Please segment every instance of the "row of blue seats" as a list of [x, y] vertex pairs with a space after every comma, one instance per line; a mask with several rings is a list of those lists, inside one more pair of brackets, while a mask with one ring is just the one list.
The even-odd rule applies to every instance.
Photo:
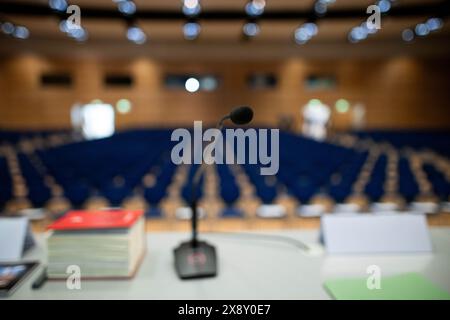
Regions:
[[[173, 144], [170, 140], [171, 130], [165, 129], [156, 130], [135, 130], [119, 133], [107, 139], [79, 142], [36, 152], [49, 172], [38, 172], [26, 154], [18, 153], [19, 163], [28, 186], [30, 200], [37, 206], [42, 206], [50, 197], [50, 191], [44, 183], [43, 174], [51, 174], [63, 188], [65, 195], [75, 207], [80, 206], [91, 196], [96, 195], [104, 196], [114, 205], [120, 205], [125, 198], [133, 194], [136, 189], [141, 189], [146, 200], [155, 207], [165, 195], [176, 168], [169, 157]], [[279, 171], [275, 177], [260, 175], [260, 165], [246, 164], [242, 166], [255, 188], [257, 194], [264, 203], [272, 203], [281, 190], [285, 190], [303, 203], [307, 203], [315, 194], [324, 193], [329, 195], [337, 202], [342, 202], [352, 192], [352, 188], [368, 156], [368, 152], [361, 152], [327, 143], [310, 140], [297, 135], [280, 132], [280, 159]], [[216, 165], [220, 183], [220, 195], [228, 207], [232, 207], [241, 194], [235, 178], [228, 165]], [[387, 157], [382, 154], [375, 163], [374, 170], [364, 191], [372, 201], [377, 201], [383, 196], [386, 177]], [[411, 201], [418, 195], [419, 190], [407, 158], [401, 156], [398, 164], [399, 182], [399, 192], [407, 201]], [[434, 192], [442, 199], [447, 199], [450, 193], [450, 185], [441, 172], [431, 165], [426, 164], [424, 169], [433, 187]], [[11, 197], [11, 180], [5, 159], [0, 156], [0, 207]], [[182, 187], [181, 194], [185, 201], [189, 202], [191, 198], [190, 189], [197, 164], [190, 167], [186, 184]], [[156, 178], [156, 183], [152, 186], [141, 185], [142, 177], [150, 171]], [[205, 182], [202, 178], [201, 185]]]
[[357, 131], [351, 132], [361, 138], [370, 138], [378, 142], [388, 142], [397, 148], [408, 147], [416, 149], [430, 149], [446, 156], [450, 156], [450, 130], [373, 130], [366, 130], [364, 131]]
[[68, 134], [71, 132], [67, 130], [51, 130], [29, 131], [24, 131], [16, 130], [18, 131], [8, 130], [0, 130], [0, 144], [5, 143], [14, 144], [18, 143], [21, 139], [32, 138], [39, 136], [45, 138], [53, 134]]
[[[44, 183], [44, 176], [49, 175], [54, 177], [57, 183], [63, 187], [65, 195], [75, 207], [80, 206], [91, 196], [96, 195], [104, 196], [114, 205], [120, 205], [126, 197], [132, 195], [135, 188], [140, 187], [148, 201], [152, 204], [158, 203], [164, 196], [176, 167], [170, 160], [170, 133], [166, 130], [158, 130], [148, 131], [144, 130], [118, 134], [110, 138], [76, 143], [37, 152], [38, 156], [44, 164], [45, 172], [39, 172], [31, 162], [27, 155], [20, 153], [18, 155], [19, 163], [29, 191], [29, 197], [35, 206], [41, 206], [52, 197], [49, 189]], [[2, 188], [0, 205], [4, 204], [11, 196], [11, 184], [6, 161], [2, 158], [0, 162], [1, 171], [0, 178]], [[155, 175], [157, 183], [153, 187], [140, 186], [143, 175], [149, 172]]]

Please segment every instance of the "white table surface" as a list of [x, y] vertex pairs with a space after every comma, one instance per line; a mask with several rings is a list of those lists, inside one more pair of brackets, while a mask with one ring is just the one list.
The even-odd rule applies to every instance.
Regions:
[[[31, 284], [40, 273], [42, 264], [9, 299], [331, 299], [323, 287], [323, 282], [330, 278], [354, 276], [359, 277], [367, 277], [366, 268], [370, 265], [379, 265], [382, 276], [406, 272], [419, 272], [440, 287], [450, 292], [450, 228], [431, 228], [434, 252], [429, 254], [375, 255], [332, 256], [326, 254], [318, 243], [318, 230], [302, 231], [298, 230], [261, 232], [259, 233], [282, 235], [298, 239], [315, 247], [314, 254], [308, 254], [290, 244], [216, 234], [202, 234], [200, 238], [216, 246], [219, 260], [219, 275], [214, 278], [195, 280], [179, 280], [175, 272], [174, 267], [173, 249], [182, 241], [187, 240], [190, 234], [178, 232], [148, 233], [148, 251], [136, 276], [130, 280], [104, 281], [82, 281], [80, 290], [67, 290], [65, 281], [48, 281], [40, 290], [31, 290]], [[38, 234], [38, 245], [23, 258], [30, 260], [37, 259], [45, 263], [45, 250], [43, 234]]]

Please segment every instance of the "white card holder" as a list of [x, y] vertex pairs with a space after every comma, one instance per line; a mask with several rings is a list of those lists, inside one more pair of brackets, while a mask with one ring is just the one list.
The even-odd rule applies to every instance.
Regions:
[[261, 218], [273, 219], [274, 218], [282, 218], [286, 216], [286, 210], [284, 206], [277, 204], [271, 205], [273, 204], [264, 204], [257, 208], [256, 213], [257, 216]]
[[434, 214], [439, 212], [439, 204], [432, 202], [412, 202], [410, 205], [409, 210], [417, 214]]
[[432, 252], [432, 246], [425, 215], [420, 215], [408, 213], [396, 214], [368, 214], [324, 215], [321, 219], [321, 239], [325, 246], [326, 250], [329, 254], [362, 254], [385, 253], [407, 253]]
[[27, 218], [25, 217], [2, 217], [0, 220], [0, 262], [16, 262], [21, 260], [24, 253], [33, 246], [35, 242]]
[[302, 217], [319, 217], [324, 214], [326, 209], [324, 205], [320, 204], [310, 204], [306, 205], [300, 205], [297, 211], [297, 214]]
[[[177, 209], [176, 210], [175, 215], [177, 219], [182, 220], [190, 220], [192, 217], [192, 211], [190, 207], [181, 207]], [[198, 207], [198, 217], [199, 219], [203, 219], [206, 217], [206, 213], [204, 209], [200, 207]]]

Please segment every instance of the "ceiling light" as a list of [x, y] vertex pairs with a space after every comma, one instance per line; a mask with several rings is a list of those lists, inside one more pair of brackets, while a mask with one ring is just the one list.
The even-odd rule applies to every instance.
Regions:
[[414, 38], [414, 32], [410, 29], [405, 29], [404, 31], [403, 29], [402, 35], [402, 39], [407, 42], [411, 42]]
[[49, 0], [49, 5], [51, 9], [62, 12], [66, 11], [68, 5], [66, 0]]
[[3, 33], [9, 35], [13, 34], [15, 28], [13, 24], [9, 22], [6, 22], [1, 25], [1, 29]]
[[194, 16], [199, 14], [201, 10], [201, 8], [199, 0], [184, 0], [182, 10], [185, 15], [190, 16]]
[[137, 44], [141, 44], [145, 43], [147, 39], [146, 35], [141, 28], [140, 28], [136, 26], [132, 26], [128, 28], [127, 33], [127, 39]]
[[426, 24], [429, 30], [431, 31], [435, 31], [443, 27], [443, 23], [442, 19], [438, 18], [431, 18], [427, 20]]
[[122, 13], [127, 15], [131, 15], [135, 13], [136, 11], [136, 6], [134, 2], [132, 1], [122, 1], [118, 3], [118, 10]]
[[188, 40], [193, 40], [197, 38], [199, 36], [201, 28], [199, 24], [196, 22], [187, 22], [183, 27], [183, 31], [184, 37]]
[[389, 11], [391, 8], [391, 2], [388, 0], [379, 0], [377, 4], [379, 8], [381, 13], [385, 13]]
[[321, 1], [316, 1], [314, 5], [314, 11], [319, 15], [324, 15], [327, 11], [327, 4], [325, 2]]
[[265, 1], [263, 0], [253, 0], [249, 2], [248, 2], [245, 7], [245, 12], [250, 16], [258, 16], [262, 14], [263, 14], [265, 6]]
[[335, 106], [337, 112], [340, 113], [344, 113], [348, 112], [350, 106], [349, 102], [345, 99], [340, 99], [336, 101]]
[[302, 25], [298, 28], [295, 31], [294, 35], [295, 41], [299, 44], [303, 44], [310, 40], [311, 38], [317, 34], [318, 30], [318, 28], [316, 24], [312, 22], [309, 22]]
[[253, 22], [249, 22], [245, 24], [244, 23], [243, 30], [244, 34], [249, 37], [253, 37], [259, 34], [260, 30], [260, 28], [258, 24]]
[[20, 39], [27, 39], [29, 36], [29, 31], [26, 27], [22, 26], [18, 26], [14, 29], [13, 36]]
[[117, 112], [122, 114], [126, 114], [130, 112], [132, 107], [131, 102], [127, 99], [119, 99], [116, 104], [116, 108]]
[[424, 36], [428, 35], [430, 30], [429, 29], [427, 25], [423, 23], [419, 23], [421, 24], [417, 24], [415, 28], [415, 33], [419, 36]]
[[189, 92], [193, 93], [198, 91], [200, 87], [200, 85], [199, 81], [195, 78], [191, 77], [192, 78], [187, 79], [185, 83], [185, 89]]
[[78, 28], [73, 28], [69, 29], [68, 34], [71, 37], [77, 40], [78, 41], [83, 41], [87, 40], [88, 36], [88, 34], [86, 30], [84, 28], [80, 27]]

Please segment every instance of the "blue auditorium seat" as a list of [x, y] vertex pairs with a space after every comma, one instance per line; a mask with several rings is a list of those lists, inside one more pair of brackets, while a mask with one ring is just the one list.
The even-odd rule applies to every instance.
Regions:
[[404, 198], [408, 202], [412, 202], [419, 192], [419, 188], [410, 166], [409, 161], [406, 157], [401, 157], [399, 161], [399, 192]]
[[271, 204], [277, 196], [278, 184], [277, 179], [272, 185], [269, 181], [268, 176], [260, 175], [260, 165], [244, 164], [242, 166], [244, 169], [250, 180], [255, 186], [257, 195], [261, 199], [264, 204]]
[[[279, 180], [285, 184], [291, 194], [297, 198], [300, 202], [305, 203], [309, 202], [313, 195], [317, 194], [326, 190], [331, 193], [333, 197], [342, 200], [348, 193], [355, 176], [356, 164], [347, 168], [344, 166], [359, 156], [355, 151], [323, 142], [319, 142], [283, 132], [280, 136], [280, 169], [278, 175]], [[337, 186], [337, 190], [330, 185], [331, 175], [340, 173], [342, 177], [342, 185]], [[349, 177], [345, 174], [351, 174]]]
[[239, 218], [243, 217], [243, 212], [234, 206], [240, 195], [240, 191], [234, 176], [231, 172], [229, 166], [226, 164], [217, 164], [216, 167], [220, 183], [219, 182], [220, 195], [224, 202], [225, 206], [220, 215], [225, 218]]
[[[186, 181], [181, 191], [181, 195], [184, 201], [189, 204], [192, 200], [192, 189], [193, 179], [196, 171], [199, 169], [200, 165], [196, 164], [194, 164], [190, 166], [188, 176]], [[203, 187], [204, 177], [203, 175], [200, 179], [197, 191], [197, 199], [201, 199], [203, 195]]]
[[28, 197], [35, 207], [42, 207], [49, 199], [51, 194], [49, 188], [45, 184], [42, 176], [30, 162], [27, 156], [23, 153], [19, 153], [18, 158], [22, 173], [26, 181], [29, 193]]
[[379, 201], [381, 197], [382, 197], [384, 193], [384, 189], [383, 189], [386, 176], [387, 156], [383, 154], [377, 160], [373, 169], [369, 182], [366, 186], [364, 191], [367, 196], [373, 201]]
[[4, 157], [0, 156], [0, 209], [5, 205], [6, 201], [8, 201], [12, 196], [12, 183], [8, 168], [6, 159]]
[[429, 164], [425, 164], [424, 166], [424, 170], [429, 180], [432, 185], [434, 193], [443, 201], [448, 201], [448, 198], [450, 194], [450, 184], [445, 177], [442, 172], [438, 171], [434, 166]]
[[[98, 190], [98, 194], [104, 196], [115, 206], [120, 205], [124, 198], [130, 195], [135, 187], [140, 183], [142, 178], [158, 160], [170, 150], [172, 146], [170, 139], [170, 130], [134, 130], [116, 134], [110, 138], [74, 143], [38, 152], [42, 160], [58, 183], [62, 185], [68, 198], [77, 206], [84, 202], [94, 190]], [[117, 177], [123, 179], [122, 183], [117, 183]]]
[[350, 195], [352, 191], [352, 187], [358, 176], [368, 156], [368, 152], [358, 152], [347, 162], [342, 165], [337, 173], [338, 181], [335, 182], [331, 181], [328, 187], [328, 194], [338, 203], [344, 202], [345, 199]]
[[388, 142], [397, 148], [406, 147], [406, 146], [417, 149], [429, 148], [436, 151], [443, 155], [450, 156], [450, 131], [446, 130], [373, 130], [368, 130], [364, 131], [355, 131], [352, 133], [362, 138], [370, 138], [379, 142]]
[[152, 206], [158, 205], [161, 200], [165, 197], [167, 193], [167, 189], [171, 182], [174, 173], [176, 169], [176, 167], [170, 160], [166, 158], [161, 164], [158, 164], [159, 168], [159, 171], [156, 176], [156, 182], [154, 186], [150, 188], [146, 188], [144, 191], [144, 196], [147, 202]]
[[161, 208], [159, 207], [150, 207], [145, 213], [145, 217], [148, 218], [152, 219], [157, 218], [161, 218], [163, 217], [163, 213]]

